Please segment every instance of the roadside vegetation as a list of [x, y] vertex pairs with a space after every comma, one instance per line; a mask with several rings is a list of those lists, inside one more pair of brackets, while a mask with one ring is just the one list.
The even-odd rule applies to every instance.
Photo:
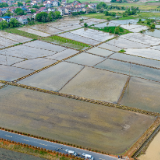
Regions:
[[15, 28], [9, 28], [4, 30], [6, 31], [6, 32], [15, 34], [26, 37], [30, 38], [34, 40], [42, 38], [43, 37], [41, 37], [37, 35], [33, 34], [23, 31], [19, 30]]
[[67, 47], [74, 48], [72, 49], [82, 50], [87, 48], [90, 47], [88, 44], [83, 43], [76, 41], [65, 38], [58, 36], [50, 36], [52, 37], [48, 37], [41, 39], [47, 42], [51, 42], [57, 44]]
[[26, 154], [31, 155], [42, 158], [46, 159], [59, 160], [70, 160], [74, 158], [69, 157], [65, 157], [62, 153], [61, 155], [56, 153], [57, 152], [49, 153], [48, 152], [43, 150], [44, 149], [37, 149], [32, 147], [26, 146], [24, 144], [24, 146], [17, 144], [13, 144], [15, 143], [0, 140], [0, 148], [2, 148], [16, 152], [18, 152]]

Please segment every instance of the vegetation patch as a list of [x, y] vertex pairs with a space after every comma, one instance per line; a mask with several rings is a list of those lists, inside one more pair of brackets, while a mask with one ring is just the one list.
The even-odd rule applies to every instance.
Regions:
[[131, 33], [131, 32], [125, 29], [122, 29], [124, 28], [117, 26], [119, 27], [112, 26], [110, 27], [99, 28], [97, 27], [89, 27], [89, 28], [102, 31], [111, 33], [119, 35], [128, 34], [126, 33]]
[[42, 37], [37, 35], [36, 35], [23, 31], [13, 28], [11, 29], [5, 29], [6, 32], [20, 35], [26, 37], [31, 38], [35, 40], [39, 39]]
[[123, 53], [126, 52], [126, 51], [122, 49], [122, 50], [119, 51], [119, 53]]
[[53, 42], [60, 45], [67, 47], [74, 48], [72, 49], [82, 50], [87, 48], [90, 47], [88, 44], [83, 43], [76, 41], [65, 38], [58, 36], [53, 36], [49, 37], [43, 38], [43, 40], [49, 42]]
[[66, 155], [54, 152], [49, 152], [44, 149], [42, 149], [30, 146], [24, 144], [24, 145], [18, 143], [12, 142], [8, 140], [9, 141], [0, 140], [0, 158], [9, 159], [12, 157], [12, 160], [23, 159], [41, 160], [45, 159], [60, 160], [66, 160], [75, 159], [72, 157], [65, 157]]

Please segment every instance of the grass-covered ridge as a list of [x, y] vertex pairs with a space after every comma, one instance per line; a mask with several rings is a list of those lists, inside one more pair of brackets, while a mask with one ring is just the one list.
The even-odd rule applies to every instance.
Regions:
[[49, 42], [53, 42], [60, 45], [68, 47], [75, 49], [80, 50], [90, 47], [88, 44], [83, 43], [69, 39], [62, 37], [54, 35], [54, 36], [43, 38], [42, 40]]
[[100, 28], [96, 27], [89, 27], [89, 28], [101, 31], [108, 32], [114, 34], [121, 35], [129, 33], [131, 33], [131, 32], [125, 29], [123, 29], [123, 28], [118, 26], [118, 27], [113, 26], [109, 26], [109, 27]]

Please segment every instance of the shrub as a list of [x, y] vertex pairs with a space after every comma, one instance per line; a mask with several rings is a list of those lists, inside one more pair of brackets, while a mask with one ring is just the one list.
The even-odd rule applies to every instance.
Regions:
[[84, 27], [88, 27], [88, 24], [86, 23], [84, 23]]
[[155, 24], [151, 24], [150, 27], [151, 29], [155, 29]]

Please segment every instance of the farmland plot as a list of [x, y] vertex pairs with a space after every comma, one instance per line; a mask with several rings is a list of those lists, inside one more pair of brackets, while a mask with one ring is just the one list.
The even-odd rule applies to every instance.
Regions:
[[80, 64], [84, 65], [93, 66], [100, 62], [104, 60], [106, 58], [101, 57], [86, 53], [82, 52], [84, 53], [82, 53], [71, 58], [66, 61]]
[[119, 74], [112, 73], [110, 72], [97, 69], [88, 67], [85, 67], [85, 68], [60, 91], [62, 93], [67, 93], [75, 95], [82, 97], [98, 100], [106, 101], [109, 102], [116, 103], [118, 100], [125, 84], [127, 79], [127, 76]]
[[122, 35], [121, 38], [125, 38], [125, 39], [137, 42], [148, 45], [159, 45], [160, 43], [160, 39], [158, 38], [153, 37], [139, 33], [128, 33], [130, 34]]
[[77, 34], [81, 36], [87, 37], [88, 38], [93, 39], [100, 42], [105, 41], [114, 37], [114, 35], [109, 33], [104, 33], [104, 32], [91, 29], [81, 28], [83, 29], [79, 29], [71, 32], [72, 33]]
[[34, 71], [28, 70], [23, 69], [10, 66], [6, 66], [0, 65], [0, 80], [11, 81], [15, 80], [19, 78], [29, 74], [33, 72]]
[[47, 37], [51, 35], [40, 31], [38, 31], [30, 28], [24, 27], [23, 28], [19, 28], [19, 30], [20, 30], [33, 34], [43, 37]]
[[95, 45], [101, 43], [99, 41], [93, 40], [89, 38], [83, 37], [79, 35], [74, 34], [69, 32], [65, 32], [67, 33], [59, 34], [59, 36], [71, 39], [77, 41], [92, 45]]
[[96, 47], [95, 47], [91, 49], [86, 52], [94, 54], [101, 56], [107, 57], [112, 54], [114, 53], [114, 52], [104, 49]]
[[14, 65], [16, 67], [27, 69], [37, 70], [49, 65], [50, 65], [56, 62], [56, 60], [52, 60], [41, 58], [36, 58], [38, 59], [34, 59], [23, 61]]
[[96, 104], [93, 104], [76, 100], [58, 96], [43, 93], [29, 90], [18, 87], [8, 86], [0, 90], [0, 103], [1, 101], [0, 110], [0, 126], [27, 133], [44, 137], [58, 140], [86, 147], [104, 151], [109, 153], [116, 154], [122, 153], [129, 148], [135, 143], [144, 132], [148, 129], [155, 119], [154, 117], [139, 114], [105, 106]]
[[155, 112], [159, 112], [160, 114], [160, 110], [159, 106], [160, 102], [159, 96], [160, 98], [160, 83], [158, 83], [150, 81], [132, 77], [130, 81], [129, 82], [128, 87], [127, 87], [124, 95], [120, 103], [124, 105], [133, 107], [145, 110]]
[[21, 81], [19, 81], [20, 84], [24, 84], [30, 86], [36, 87], [48, 90], [57, 91], [59, 90], [73, 77], [84, 67], [76, 64], [73, 64], [65, 62], [62, 62], [58, 64], [40, 72], [29, 77]]

